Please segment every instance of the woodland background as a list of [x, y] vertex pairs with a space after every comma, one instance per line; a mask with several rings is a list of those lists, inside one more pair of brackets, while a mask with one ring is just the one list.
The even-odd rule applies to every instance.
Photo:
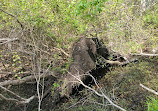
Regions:
[[[146, 90], [139, 85], [140, 83], [158, 92], [158, 56], [155, 54], [158, 54], [158, 5], [157, 0], [1, 0], [0, 3], [0, 110], [9, 111], [17, 110], [32, 111], [40, 110], [45, 111], [59, 111], [64, 110], [75, 111], [117, 111], [118, 109], [109, 104], [104, 98], [96, 96], [94, 92], [87, 89], [81, 90], [81, 96], [73, 97], [68, 101], [58, 106], [51, 105], [53, 104], [55, 94], [54, 89], [60, 85], [55, 81], [65, 74], [71, 62], [71, 55], [73, 44], [81, 37], [99, 37], [104, 43], [107, 48], [115, 52], [125, 55], [133, 54], [140, 55], [141, 57], [140, 58], [137, 63], [131, 63], [124, 67], [115, 67], [110, 69], [98, 83], [104, 92], [112, 101], [128, 111], [158, 111], [158, 102], [157, 95], [151, 92]], [[141, 56], [142, 53], [149, 54], [149, 56]], [[96, 85], [91, 87], [97, 91]], [[151, 56], [150, 55], [154, 54], [156, 56]]]

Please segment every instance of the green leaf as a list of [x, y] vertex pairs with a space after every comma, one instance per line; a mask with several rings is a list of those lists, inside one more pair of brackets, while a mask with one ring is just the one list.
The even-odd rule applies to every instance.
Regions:
[[23, 67], [20, 66], [17, 68], [21, 69]]
[[16, 77], [19, 79], [21, 79], [21, 77]]
[[14, 69], [13, 72], [16, 72], [18, 70]]
[[17, 57], [17, 59], [20, 59], [20, 57]]
[[15, 63], [13, 63], [12, 66], [15, 66]]
[[53, 89], [54, 88], [61, 86], [59, 84], [55, 82], [53, 85]]

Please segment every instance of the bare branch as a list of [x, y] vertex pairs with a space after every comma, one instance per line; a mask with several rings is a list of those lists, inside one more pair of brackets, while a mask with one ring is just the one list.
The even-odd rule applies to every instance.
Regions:
[[82, 102], [88, 98], [86, 97], [83, 98], [74, 104], [66, 108], [67, 110], [75, 106], [80, 103], [84, 103]]
[[[1, 38], [0, 41], [0, 45], [5, 44], [9, 42], [16, 41], [14, 40], [18, 40], [18, 38], [12, 38], [14, 39], [8, 38]], [[4, 41], [4, 42], [3, 43], [3, 41]]]
[[155, 90], [150, 89], [142, 84], [139, 85], [150, 92], [154, 93], [154, 94], [158, 95], [158, 91], [157, 93]]
[[62, 49], [63, 48], [58, 48], [54, 47], [55, 49], [60, 51], [68, 57], [69, 57], [71, 56]]
[[22, 100], [20, 101], [17, 99], [11, 98], [7, 98], [1, 94], [0, 95], [1, 98], [8, 101], [14, 101], [20, 104], [24, 104], [28, 103], [33, 100], [36, 96], [31, 96], [31, 97], [27, 99], [23, 98], [20, 96], [16, 94], [10, 90], [9, 90], [6, 88], [2, 86], [0, 86], [1, 89], [2, 87], [2, 89], [7, 91], [15, 96], [20, 99]]
[[105, 61], [111, 65], [121, 65], [121, 62], [117, 61], [113, 61], [107, 60]]
[[[39, 77], [39, 75], [30, 75], [32, 76], [28, 76], [21, 79], [14, 80], [10, 80], [2, 82], [0, 82], [0, 86], [14, 85], [16, 85], [28, 82], [28, 81], [35, 80], [35, 78]], [[56, 77], [55, 76], [53, 72], [50, 74], [41, 74], [40, 78], [52, 76]]]
[[[16, 73], [10, 72], [0, 72], [0, 75], [6, 74], [4, 75], [14, 75]], [[28, 70], [27, 72], [23, 72], [22, 74], [30, 74], [30, 72]]]
[[19, 100], [12, 98], [7, 98], [1, 94], [0, 93], [0, 98], [1, 98], [7, 101], [12, 101], [19, 102]]
[[21, 100], [25, 100], [25, 99], [16, 94], [10, 90], [9, 90], [6, 88], [2, 86], [0, 86], [0, 88], [1, 88], [6, 91], [7, 91], [17, 97], [21, 99]]
[[92, 77], [92, 78], [97, 86], [100, 90], [101, 92], [101, 94], [92, 88], [84, 84], [81, 79], [75, 76], [69, 72], [68, 71], [69, 74], [79, 81], [81, 85], [82, 85], [86, 88], [89, 89], [99, 96], [102, 97], [103, 97], [107, 100], [108, 100], [109, 103], [119, 109], [123, 111], [127, 111], [126, 110], [117, 105], [110, 100], [110, 98], [105, 95], [101, 89], [101, 88], [98, 87], [100, 86], [98, 86], [96, 81], [94, 77], [93, 78], [92, 76], [92, 75], [89, 74], [91, 78]]
[[36, 96], [32, 96], [29, 98], [22, 101], [20, 101], [17, 99], [12, 98], [8, 98], [4, 96], [1, 94], [0, 93], [0, 98], [1, 98], [7, 101], [13, 101], [20, 104], [26, 104], [32, 101]]
[[21, 101], [18, 103], [25, 104], [31, 102], [35, 97], [36, 99], [36, 96], [31, 96], [30, 98], [23, 100], [25, 101]]
[[128, 64], [129, 63], [136, 61], [138, 60], [136, 59], [132, 59], [130, 60], [126, 60], [125, 62], [115, 61], [107, 60], [105, 61], [111, 65], [123, 66]]
[[151, 57], [158, 56], [158, 54], [153, 54], [141, 53], [139, 54], [133, 53], [130, 55], [137, 56], [150, 56]]

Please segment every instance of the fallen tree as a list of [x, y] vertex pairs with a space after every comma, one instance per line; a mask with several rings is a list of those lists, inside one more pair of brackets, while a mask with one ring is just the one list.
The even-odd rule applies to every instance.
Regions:
[[[87, 85], [88, 87], [86, 88], [89, 88], [88, 84], [90, 84], [86, 81], [90, 78], [85, 74], [89, 73], [92, 77], [96, 78], [101, 76], [102, 77], [105, 75], [109, 68], [109, 67], [116, 66], [123, 66], [135, 61], [137, 61], [137, 59], [130, 57], [126, 57], [122, 55], [109, 50], [106, 47], [98, 38], [88, 38], [82, 37], [75, 43], [74, 44], [72, 54], [72, 58], [73, 62], [71, 63], [66, 75], [63, 77], [58, 79], [62, 81], [62, 82], [58, 88], [57, 90], [57, 94], [59, 94], [59, 99], [64, 97], [68, 97], [72, 94], [73, 90], [74, 89], [80, 86], [86, 87], [84, 86]], [[10, 85], [18, 85], [29, 82], [30, 81], [35, 81], [39, 85], [42, 78], [46, 78], [52, 76], [56, 78], [55, 73], [56, 72], [45, 73], [41, 73], [39, 69], [39, 73], [37, 73], [37, 74], [33, 72], [30, 76], [23, 77], [22, 79], [11, 80], [7, 80], [2, 82], [0, 82], [0, 86], [2, 87]], [[39, 98], [39, 101], [43, 101], [42, 100], [51, 90], [51, 88], [48, 88], [48, 90], [44, 92], [42, 88], [42, 93], [41, 97], [40, 94], [31, 96], [31, 98], [25, 99], [21, 99], [22, 97], [19, 99], [23, 100], [18, 103], [24, 103], [22, 104], [30, 103], [27, 101], [30, 101], [35, 98]], [[18, 102], [17, 100], [13, 98], [7, 98], [1, 94], [0, 97], [6, 100]], [[39, 88], [37, 92], [39, 93]], [[39, 105], [39, 110], [40, 108], [40, 103]], [[105, 95], [102, 96], [106, 97]], [[36, 71], [36, 70], [37, 69], [33, 70]]]
[[[97, 38], [87, 38], [81, 37], [74, 45], [74, 47], [72, 53], [72, 57], [73, 61], [69, 68], [68, 72], [72, 74], [67, 74], [62, 78], [61, 79], [63, 82], [60, 89], [61, 93], [60, 97], [69, 96], [72, 92], [73, 88], [75, 88], [81, 85], [80, 83], [76, 82], [77, 80], [73, 77], [78, 77], [79, 79], [83, 81], [87, 81], [88, 76], [84, 75], [85, 73], [89, 73], [93, 76], [96, 77], [105, 75], [105, 74], [108, 70], [109, 67], [114, 66], [123, 66], [128, 64], [129, 63], [136, 61], [138, 59], [132, 58], [128, 58], [121, 55], [108, 50], [101, 41]], [[109, 59], [112, 55], [113, 58]], [[84, 84], [88, 84], [90, 83], [86, 83]], [[101, 66], [104, 65], [104, 67]], [[85, 76], [80, 76], [83, 75]]]
[[[4, 86], [13, 85], [19, 85], [30, 81], [34, 81], [35, 79], [39, 77], [39, 75], [32, 75], [25, 77], [21, 79], [12, 80], [8, 80], [1, 82], [0, 81], [0, 86]], [[52, 72], [52, 73], [46, 74], [42, 74], [41, 73], [40, 78], [50, 77], [48, 76], [53, 76], [54, 73]]]

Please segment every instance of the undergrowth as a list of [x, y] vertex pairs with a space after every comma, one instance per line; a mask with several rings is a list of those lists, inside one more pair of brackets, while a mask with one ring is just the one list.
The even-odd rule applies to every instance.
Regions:
[[[39, 65], [32, 60], [34, 58], [41, 63], [41, 69], [48, 69], [65, 74], [71, 61], [70, 56], [72, 51], [73, 43], [77, 41], [81, 37], [97, 37], [101, 38], [107, 47], [111, 50], [123, 54], [138, 53], [142, 52], [149, 53], [158, 53], [158, 13], [157, 9], [158, 5], [156, 4], [149, 8], [143, 13], [141, 9], [141, 0], [0, 0], [0, 38], [18, 38], [18, 41], [13, 42], [13, 45], [4, 45], [0, 48], [4, 53], [0, 55], [0, 59], [7, 64], [6, 66], [12, 65], [12, 69], [11, 72], [19, 72], [15, 76], [20, 79], [23, 74], [23, 71], [35, 71], [30, 64]], [[117, 68], [108, 73], [101, 81], [101, 85], [109, 95], [113, 98], [116, 103], [118, 103], [125, 108], [132, 110], [143, 110], [145, 98], [149, 94], [139, 87], [139, 83], [143, 83], [153, 89], [158, 90], [157, 81], [157, 67], [157, 58], [148, 58], [150, 61], [141, 61], [137, 64], [131, 64], [126, 67], [121, 68]], [[94, 109], [102, 111], [104, 107], [95, 108], [91, 106], [78, 107], [78, 110], [92, 110]], [[16, 61], [10, 61], [6, 60], [6, 56], [10, 57], [9, 52], [18, 52], [11, 57]], [[153, 103], [152, 101], [148, 103], [149, 107]], [[10, 70], [7, 66], [5, 70]], [[111, 110], [108, 106], [107, 110]], [[152, 52], [153, 49], [157, 51]], [[56, 83], [53, 84], [58, 86]]]
[[158, 99], [153, 97], [149, 97], [147, 101], [147, 107], [148, 107], [147, 111], [157, 111], [158, 109]]

